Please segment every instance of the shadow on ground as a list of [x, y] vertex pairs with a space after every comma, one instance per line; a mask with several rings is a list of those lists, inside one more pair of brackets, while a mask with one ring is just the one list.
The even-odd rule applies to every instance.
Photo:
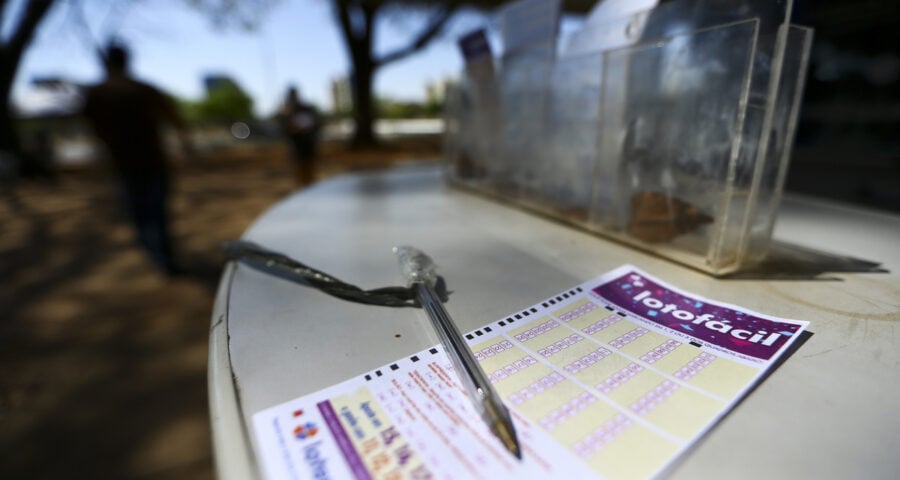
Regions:
[[[98, 167], [63, 173], [54, 184], [20, 184], [13, 199], [0, 197], [0, 278], [4, 279], [0, 296], [0, 420], [0, 479], [84, 478], [213, 479], [206, 383], [206, 364], [209, 317], [222, 262], [220, 247], [225, 240], [237, 238], [262, 211], [295, 189], [283, 147], [269, 145], [211, 154], [199, 161], [179, 167], [172, 206], [177, 255], [188, 274], [170, 279], [158, 273], [134, 242], [133, 233], [120, 207], [114, 176]], [[338, 147], [325, 148], [320, 178], [355, 169], [379, 168], [399, 162], [436, 156], [436, 144], [424, 142], [359, 153], [344, 152]]]

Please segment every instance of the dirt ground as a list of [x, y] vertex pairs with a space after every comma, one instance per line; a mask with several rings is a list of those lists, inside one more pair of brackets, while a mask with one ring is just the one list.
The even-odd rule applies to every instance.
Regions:
[[[296, 189], [284, 146], [271, 143], [210, 152], [191, 163], [178, 165], [171, 206], [177, 258], [188, 274], [171, 279], [159, 273], [135, 243], [130, 223], [124, 214], [113, 174], [98, 166], [60, 173], [55, 182], [21, 182], [13, 194], [0, 196], [0, 419], [0, 479], [86, 478], [93, 479], [213, 479], [206, 381], [207, 345], [211, 307], [222, 263], [219, 251], [222, 242], [238, 237], [260, 213]], [[380, 168], [407, 161], [436, 160], [439, 149], [438, 139], [424, 138], [391, 142], [376, 151], [348, 152], [339, 144], [324, 145], [318, 180], [349, 171]]]

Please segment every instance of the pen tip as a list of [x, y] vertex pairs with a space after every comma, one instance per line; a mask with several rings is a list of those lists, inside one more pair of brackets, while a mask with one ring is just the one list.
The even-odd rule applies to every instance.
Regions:
[[518, 439], [513, 439], [512, 443], [506, 445], [507, 449], [519, 460], [522, 460], [522, 453], [521, 448], [517, 440]]
[[511, 422], [507, 423], [502, 421], [494, 423], [494, 433], [501, 441], [507, 450], [520, 460], [522, 459], [522, 451], [516, 434]]

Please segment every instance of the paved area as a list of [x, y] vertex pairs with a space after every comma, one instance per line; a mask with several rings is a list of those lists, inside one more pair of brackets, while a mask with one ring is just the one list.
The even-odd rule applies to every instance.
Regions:
[[[21, 183], [13, 196], [0, 196], [0, 433], [0, 479], [74, 478], [193, 479], [213, 478], [206, 387], [207, 337], [210, 311], [222, 263], [219, 248], [223, 241], [238, 237], [261, 212], [295, 189], [283, 147], [270, 145], [211, 153], [191, 164], [179, 166], [172, 206], [177, 257], [188, 273], [172, 279], [159, 274], [135, 243], [132, 230], [121, 208], [114, 178], [110, 172], [95, 168], [61, 174], [55, 183]], [[319, 178], [362, 168], [381, 168], [397, 162], [436, 158], [438, 145], [431, 139], [370, 152], [348, 153], [335, 146], [326, 147]]]

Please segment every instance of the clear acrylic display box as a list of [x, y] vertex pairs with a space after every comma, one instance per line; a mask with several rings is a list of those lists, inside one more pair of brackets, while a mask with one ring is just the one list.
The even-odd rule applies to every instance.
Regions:
[[791, 1], [739, 0], [679, 0], [617, 18], [593, 18], [563, 42], [540, 40], [502, 56], [494, 73], [466, 72], [458, 90], [448, 98], [446, 153], [451, 181], [720, 276], [758, 263], [767, 253], [786, 174], [812, 37], [811, 29], [789, 24]]

